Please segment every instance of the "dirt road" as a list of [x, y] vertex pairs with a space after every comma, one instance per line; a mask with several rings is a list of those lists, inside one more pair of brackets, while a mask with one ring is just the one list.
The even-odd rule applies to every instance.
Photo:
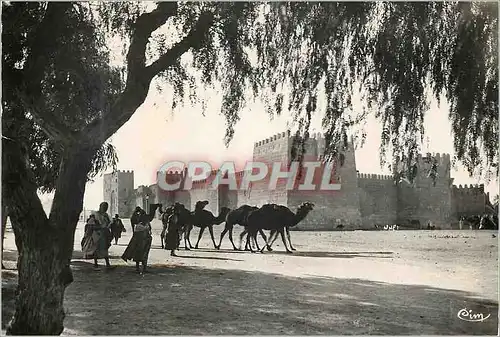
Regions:
[[[76, 281], [67, 289], [65, 305], [67, 310], [65, 335], [86, 334], [265, 334], [455, 334], [496, 335], [498, 322], [498, 240], [488, 231], [292, 232], [292, 240], [297, 251], [292, 255], [285, 254], [279, 238], [274, 252], [262, 254], [232, 251], [230, 241], [225, 237], [221, 251], [214, 251], [208, 232], [204, 234], [199, 250], [179, 251], [180, 257], [170, 257], [167, 251], [159, 249], [160, 222], [155, 222], [153, 248], [150, 255], [151, 274], [136, 275], [133, 264], [127, 264], [119, 258], [130, 238], [129, 232], [111, 249], [112, 263], [118, 266], [114, 271], [93, 271], [90, 261], [81, 260], [80, 243], [83, 225], [76, 232], [73, 268]], [[4, 325], [12, 311], [16, 272], [7, 270], [2, 272], [2, 320]], [[8, 232], [5, 256], [7, 267], [15, 267], [15, 248], [12, 233]], [[468, 322], [458, 317], [461, 310], [490, 317], [481, 322]], [[194, 245], [199, 233], [195, 229], [191, 240]], [[221, 231], [215, 230], [217, 243]]]

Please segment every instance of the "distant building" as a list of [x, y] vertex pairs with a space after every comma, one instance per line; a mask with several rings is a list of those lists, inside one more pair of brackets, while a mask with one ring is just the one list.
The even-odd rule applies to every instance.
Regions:
[[122, 217], [127, 217], [131, 216], [131, 210], [135, 207], [134, 192], [134, 176], [133, 171], [118, 171], [104, 175], [104, 189], [103, 193], [104, 201], [108, 202], [109, 205], [108, 212], [111, 216], [118, 214]]

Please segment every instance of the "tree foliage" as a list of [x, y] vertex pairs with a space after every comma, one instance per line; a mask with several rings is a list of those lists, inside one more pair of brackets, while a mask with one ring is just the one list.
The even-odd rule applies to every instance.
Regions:
[[[48, 55], [50, 66], [46, 68], [36, 88], [29, 88], [37, 91], [36, 95], [27, 95], [28, 86], [23, 77], [23, 71], [32, 49], [36, 48], [40, 32], [36, 30], [43, 17], [47, 4], [35, 3], [17, 3], [9, 5], [4, 5], [2, 13], [3, 30], [2, 34], [3, 46], [3, 94], [2, 141], [15, 142], [23, 145], [37, 185], [43, 193], [54, 191], [60, 165], [62, 147], [41, 128], [33, 114], [33, 110], [44, 110], [54, 121], [64, 123], [74, 132], [80, 129], [90, 120], [98, 117], [102, 111], [101, 106], [107, 104], [121, 88], [121, 80], [117, 71], [109, 67], [104, 41], [96, 39], [95, 26], [91, 21], [83, 20], [82, 8], [75, 10], [69, 17], [61, 17], [59, 36], [54, 40], [55, 48], [54, 54]], [[118, 159], [114, 148], [109, 142], [97, 150], [92, 162], [92, 168], [88, 176], [90, 180], [109, 167], [116, 167]]]
[[[365, 2], [351, 3], [324, 2], [242, 3], [205, 3], [159, 4], [156, 10], [169, 6], [173, 8], [164, 33], [153, 34], [149, 45], [154, 47], [148, 58], [154, 63], [154, 58], [173, 45], [204, 17], [211, 26], [188, 58], [180, 58], [160, 75], [163, 84], [168, 83], [174, 91], [173, 108], [187, 96], [196, 103], [196, 93], [201, 91], [197, 84], [215, 86], [222, 90], [223, 100], [221, 110], [227, 121], [226, 144], [233, 138], [235, 124], [240, 120], [238, 113], [250, 98], [260, 98], [266, 103], [270, 114], [280, 114], [286, 104], [298, 125], [298, 134], [308, 139], [312, 114], [322, 115], [327, 141], [326, 151], [333, 156], [346, 145], [352, 127], [364, 120], [368, 113], [374, 113], [382, 123], [381, 145], [382, 163], [386, 163], [387, 152], [392, 154], [391, 162], [404, 169], [402, 174], [412, 178], [417, 155], [423, 151], [424, 119], [431, 99], [441, 100], [443, 96], [450, 105], [450, 116], [457, 160], [463, 163], [471, 174], [498, 170], [498, 69], [497, 42], [498, 20], [496, 3], [454, 3], [420, 2], [382, 3]], [[145, 8], [140, 2], [126, 6], [117, 3], [99, 5], [99, 12], [109, 30], [126, 38], [134, 31], [134, 20], [144, 14]], [[357, 93], [363, 99], [365, 109], [354, 112], [352, 102]], [[297, 145], [296, 153], [300, 156], [301, 150]]]

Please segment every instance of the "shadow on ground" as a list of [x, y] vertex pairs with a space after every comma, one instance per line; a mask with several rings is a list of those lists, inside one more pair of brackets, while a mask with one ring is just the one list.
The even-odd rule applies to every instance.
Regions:
[[[390, 284], [357, 279], [340, 279], [324, 277], [296, 278], [264, 273], [235, 270], [220, 270], [186, 267], [173, 264], [153, 265], [150, 273], [138, 275], [131, 266], [118, 266], [115, 270], [107, 272], [93, 272], [86, 261], [74, 261], [73, 266], [76, 281], [67, 288], [65, 304], [67, 311], [65, 334], [110, 335], [128, 334], [139, 335], [255, 334], [264, 335], [291, 334], [380, 334], [403, 335], [419, 334], [444, 335], [468, 334], [481, 335], [496, 335], [498, 320], [498, 304], [474, 298], [474, 294], [423, 286]], [[2, 322], [6, 322], [12, 313], [13, 297], [12, 286], [3, 285]], [[483, 322], [468, 322], [458, 319], [457, 314], [463, 308], [492, 316]]]
[[[356, 258], [354, 257], [363, 258], [394, 258], [393, 252], [343, 252], [321, 251], [295, 251], [292, 253], [287, 253], [286, 251], [274, 250], [270, 252], [266, 250], [263, 252], [256, 251], [253, 253], [248, 250], [246, 251], [242, 250], [224, 249], [219, 250], [202, 248], [196, 249], [191, 249], [191, 251], [207, 252], [214, 253], [232, 253], [255, 254], [262, 254], [269, 255], [267, 254], [278, 255], [285, 255], [301, 257], [324, 258]], [[179, 251], [185, 251], [182, 247]]]

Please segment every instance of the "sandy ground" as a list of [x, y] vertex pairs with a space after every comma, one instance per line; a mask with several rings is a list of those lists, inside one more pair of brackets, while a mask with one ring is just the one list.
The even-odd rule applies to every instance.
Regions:
[[[221, 251], [214, 251], [208, 230], [201, 241], [199, 250], [179, 251], [180, 257], [170, 257], [167, 251], [160, 249], [160, 221], [155, 221], [153, 247], [150, 254], [151, 273], [136, 275], [133, 263], [126, 263], [119, 258], [130, 238], [130, 222], [124, 221], [128, 231], [110, 250], [112, 257], [111, 263], [119, 267], [111, 271], [92, 271], [91, 261], [82, 260], [79, 243], [83, 233], [83, 223], [77, 228], [73, 266], [75, 281], [66, 291], [65, 304], [67, 312], [65, 335], [170, 334], [261, 334], [265, 335], [288, 334], [386, 334], [397, 335], [420, 334], [453, 334], [498, 335], [498, 238], [493, 236], [494, 231], [414, 231], [292, 232], [292, 240], [297, 251], [293, 255], [285, 254], [280, 238], [276, 241], [273, 252], [264, 254], [232, 251], [228, 238], [224, 238]], [[12, 313], [16, 273], [6, 269], [2, 274], [2, 330]], [[13, 234], [8, 232], [4, 254], [7, 268], [14, 268], [16, 255]], [[470, 322], [458, 319], [461, 308], [491, 316], [482, 322]], [[190, 240], [195, 245], [199, 233], [195, 229]], [[221, 227], [215, 230], [217, 244]], [[239, 228], [234, 235], [237, 244]]]

